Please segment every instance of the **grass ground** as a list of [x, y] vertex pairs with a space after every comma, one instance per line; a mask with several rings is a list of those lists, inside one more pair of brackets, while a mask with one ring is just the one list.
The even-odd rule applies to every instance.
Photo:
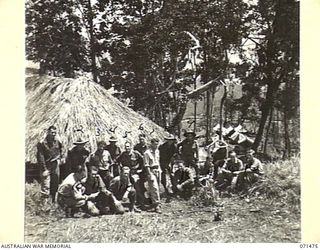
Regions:
[[[228, 197], [211, 197], [211, 203], [203, 200], [203, 189], [189, 201], [175, 199], [170, 203], [163, 203], [162, 208], [163, 214], [157, 214], [150, 212], [143, 212], [139, 214], [109, 215], [87, 218], [64, 218], [64, 214], [59, 210], [46, 214], [42, 210], [37, 191], [39, 187], [37, 184], [26, 184], [25, 238], [26, 242], [115, 242], [254, 242], [299, 242], [301, 238], [300, 217], [300, 193], [299, 170], [299, 159], [266, 165], [266, 180], [252, 188], [249, 197], [242, 197], [235, 195]], [[220, 209], [222, 216], [222, 221], [215, 221], [215, 213]]]

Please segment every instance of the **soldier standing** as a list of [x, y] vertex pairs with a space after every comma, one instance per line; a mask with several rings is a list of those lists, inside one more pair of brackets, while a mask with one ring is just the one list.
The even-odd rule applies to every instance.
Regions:
[[146, 150], [144, 154], [144, 166], [146, 170], [147, 174], [148, 187], [149, 189], [148, 191], [151, 198], [152, 206], [153, 208], [154, 206], [154, 211], [157, 213], [161, 213], [160, 206], [160, 191], [159, 187], [160, 177], [160, 171], [159, 154], [158, 143], [159, 143], [158, 139], [153, 138], [150, 142], [151, 142], [149, 149]]
[[143, 155], [145, 151], [146, 151], [148, 147], [146, 143], [146, 138], [145, 134], [140, 134], [139, 137], [139, 143], [134, 146], [134, 150], [138, 151], [141, 155]]
[[80, 165], [83, 165], [87, 157], [89, 156], [90, 152], [85, 148], [85, 144], [89, 141], [85, 140], [84, 140], [80, 137], [72, 144], [76, 145], [69, 150], [68, 151], [66, 159], [66, 165], [67, 173], [66, 175], [70, 174], [71, 172], [75, 172], [76, 167]]
[[173, 158], [177, 153], [177, 146], [175, 143], [176, 140], [174, 136], [168, 133], [166, 133], [164, 137], [166, 141], [162, 144], [159, 147], [160, 160], [161, 176], [161, 182], [164, 187], [165, 191], [167, 195], [167, 199], [168, 203], [170, 201], [170, 197], [173, 193], [171, 187], [172, 186], [171, 182], [171, 163], [173, 159]]
[[109, 144], [107, 145], [105, 149], [108, 150], [111, 156], [112, 161], [114, 162], [112, 166], [112, 168], [113, 176], [115, 177], [119, 175], [120, 171], [119, 165], [116, 163], [116, 159], [120, 156], [121, 152], [121, 151], [120, 147], [116, 144], [118, 140], [117, 139], [115, 136], [111, 136], [109, 140]]
[[199, 149], [198, 144], [195, 139], [196, 135], [196, 133], [192, 131], [187, 131], [183, 134], [186, 138], [181, 142], [177, 145], [181, 158], [184, 162], [186, 167], [194, 168], [195, 169], [196, 177], [196, 182], [198, 182], [199, 178], [199, 169], [198, 165], [199, 157]]
[[46, 138], [37, 144], [37, 158], [38, 164], [40, 168], [41, 186], [41, 193], [46, 200], [51, 194], [52, 202], [55, 202], [55, 198], [59, 183], [60, 173], [60, 163], [62, 156], [62, 145], [60, 141], [56, 137], [57, 132], [57, 128], [53, 125], [48, 128]]
[[113, 177], [113, 175], [111, 171], [111, 166], [113, 163], [111, 156], [109, 152], [110, 151], [105, 150], [106, 146], [106, 145], [105, 141], [99, 141], [97, 144], [98, 147], [96, 151], [89, 156], [86, 161], [87, 166], [89, 167], [94, 166], [98, 167], [99, 171], [99, 174], [103, 180], [108, 190], [110, 182]]

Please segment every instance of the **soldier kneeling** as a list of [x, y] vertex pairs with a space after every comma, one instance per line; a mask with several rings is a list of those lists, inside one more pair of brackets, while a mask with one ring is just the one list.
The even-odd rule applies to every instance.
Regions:
[[122, 203], [126, 204], [126, 199], [130, 200], [129, 201], [129, 211], [133, 213], [136, 212], [140, 213], [142, 211], [135, 206], [136, 198], [136, 191], [132, 182], [132, 180], [129, 175], [130, 173], [130, 168], [126, 166], [123, 166], [120, 172], [120, 175], [112, 179], [110, 185], [110, 189], [112, 193], [116, 198], [116, 199]]
[[[100, 214], [105, 214], [108, 209], [112, 213], [123, 214], [124, 210], [122, 206], [105, 187], [103, 182], [100, 177], [97, 173], [98, 169], [94, 167], [90, 169], [89, 174], [86, 167], [82, 165], [78, 165], [75, 172], [68, 175], [63, 181], [59, 187], [58, 192], [58, 202], [61, 207], [65, 209], [66, 215], [68, 218], [69, 216], [73, 217], [75, 212], [82, 210], [86, 213], [92, 216], [96, 216]], [[86, 186], [89, 187], [86, 192]], [[90, 185], [92, 189], [90, 190]]]
[[175, 162], [175, 166], [178, 169], [174, 172], [173, 181], [173, 186], [172, 188], [175, 194], [180, 196], [182, 198], [187, 200], [188, 199], [192, 196], [192, 192], [194, 185], [194, 177], [192, 171], [189, 167], [186, 167], [184, 161], [180, 160], [179, 160]]

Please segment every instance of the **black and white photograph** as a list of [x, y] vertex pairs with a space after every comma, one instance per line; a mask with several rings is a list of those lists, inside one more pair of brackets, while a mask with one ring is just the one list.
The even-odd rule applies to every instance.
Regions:
[[24, 220], [24, 242], [29, 243], [293, 243], [301, 242], [300, 115], [300, 1], [296, 0], [25, 0], [25, 65]]

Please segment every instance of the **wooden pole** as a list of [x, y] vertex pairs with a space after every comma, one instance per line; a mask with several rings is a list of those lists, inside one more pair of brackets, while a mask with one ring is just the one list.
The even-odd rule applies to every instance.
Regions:
[[227, 86], [224, 86], [224, 93], [220, 103], [220, 107], [219, 122], [219, 127], [220, 125], [219, 130], [220, 132], [219, 136], [219, 140], [222, 140], [222, 133], [223, 117], [223, 104], [226, 98], [227, 94]]
[[[194, 70], [193, 68], [194, 72], [194, 91], [197, 87], [196, 84], [197, 72], [196, 65], [195, 52], [193, 52], [193, 58], [194, 62], [193, 64]], [[197, 102], [195, 99], [194, 106], [194, 132], [196, 131], [197, 121]]]

